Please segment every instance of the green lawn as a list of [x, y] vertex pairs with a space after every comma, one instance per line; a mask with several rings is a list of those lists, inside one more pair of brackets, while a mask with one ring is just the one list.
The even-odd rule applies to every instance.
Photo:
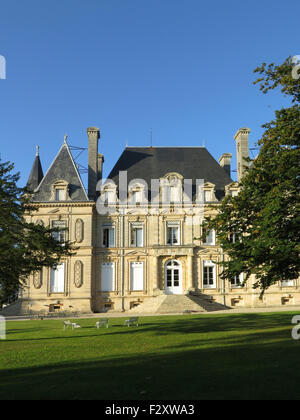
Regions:
[[141, 318], [141, 327], [126, 327], [122, 318], [111, 318], [109, 329], [95, 329], [95, 319], [78, 320], [83, 329], [63, 331], [62, 321], [49, 321], [8, 322], [7, 341], [0, 340], [0, 399], [139, 399], [144, 400], [161, 399], [300, 399], [300, 342], [291, 339], [291, 318], [296, 313], [264, 313], [265, 314], [196, 315], [149, 317]]

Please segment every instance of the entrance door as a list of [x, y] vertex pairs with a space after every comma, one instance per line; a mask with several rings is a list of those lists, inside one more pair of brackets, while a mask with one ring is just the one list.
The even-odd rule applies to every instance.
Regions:
[[166, 264], [165, 273], [165, 288], [166, 294], [182, 294], [182, 280], [181, 265], [179, 262], [175, 260], [171, 260]]

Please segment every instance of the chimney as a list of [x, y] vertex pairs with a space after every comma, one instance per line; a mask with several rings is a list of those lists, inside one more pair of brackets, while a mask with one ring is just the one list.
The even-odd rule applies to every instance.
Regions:
[[243, 159], [248, 158], [249, 158], [249, 133], [251, 132], [249, 128], [240, 128], [234, 137], [235, 141], [236, 141], [237, 153], [237, 164], [238, 182], [240, 182], [246, 170], [249, 166], [249, 162], [247, 162]]
[[96, 189], [98, 174], [98, 141], [100, 138], [100, 132], [99, 128], [94, 127], [90, 127], [86, 130], [89, 138], [88, 159], [88, 196], [90, 200], [96, 200]]
[[224, 153], [219, 160], [220, 165], [228, 174], [231, 178], [231, 162], [232, 154], [228, 153]]

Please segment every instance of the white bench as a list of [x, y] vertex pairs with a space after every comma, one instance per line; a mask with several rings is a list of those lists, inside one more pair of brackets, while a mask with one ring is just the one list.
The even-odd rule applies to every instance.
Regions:
[[79, 324], [75, 323], [73, 323], [70, 321], [63, 321], [64, 329], [65, 330], [69, 328], [72, 328], [72, 330], [79, 328], [81, 328]]
[[96, 326], [98, 330], [100, 327], [105, 325], [107, 329], [109, 325], [108, 322], [109, 324], [109, 320], [108, 318], [104, 318], [102, 319], [97, 322], [96, 321]]
[[125, 321], [125, 325], [129, 326], [127, 327], [134, 325], [139, 326], [138, 321], [139, 321], [139, 317], [132, 317], [126, 320]]

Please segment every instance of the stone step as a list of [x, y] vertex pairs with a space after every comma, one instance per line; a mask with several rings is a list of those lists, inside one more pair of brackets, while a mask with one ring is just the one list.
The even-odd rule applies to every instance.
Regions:
[[208, 312], [222, 310], [227, 309], [222, 305], [212, 301], [210, 297], [202, 296], [180, 295], [162, 295], [157, 297], [152, 297], [148, 299], [143, 303], [129, 311], [132, 313], [147, 313], [156, 314], [194, 312]]

